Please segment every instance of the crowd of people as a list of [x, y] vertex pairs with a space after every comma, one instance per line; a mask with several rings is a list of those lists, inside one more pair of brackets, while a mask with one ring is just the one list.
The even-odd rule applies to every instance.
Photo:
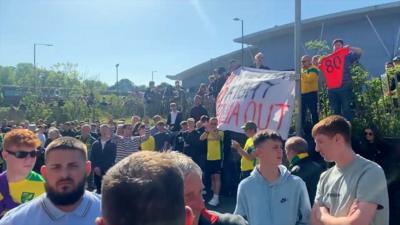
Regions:
[[[273, 130], [258, 130], [254, 122], [246, 122], [242, 127], [247, 137], [244, 145], [231, 138], [235, 136], [217, 129], [218, 120], [214, 117], [209, 119], [203, 116], [202, 126], [196, 129], [194, 119], [186, 120], [179, 132], [183, 141], [183, 149], [178, 151], [172, 148], [154, 150], [141, 148], [149, 139], [152, 128], [162, 130], [159, 121], [157, 126], [150, 128], [146, 120], [139, 127], [139, 135], [133, 136], [132, 126], [123, 124], [122, 136], [113, 133], [112, 125], [105, 123], [99, 126], [99, 138], [91, 144], [83, 141], [92, 139], [88, 124], [81, 124], [81, 134], [74, 137], [66, 135], [53, 139], [41, 153], [41, 131], [34, 132], [24, 128], [12, 128], [4, 135], [2, 156], [6, 163], [6, 171], [0, 175], [1, 217], [0, 224], [21, 224], [29, 220], [33, 224], [99, 224], [155, 224], [183, 224], [186, 218], [192, 224], [325, 224], [359, 221], [368, 224], [389, 224], [389, 204], [394, 213], [398, 208], [398, 189], [386, 189], [389, 184], [385, 172], [380, 165], [359, 155], [352, 149], [351, 123], [343, 117], [334, 115], [320, 121], [311, 129], [316, 145], [315, 150], [330, 164], [317, 161], [310, 157], [310, 149], [306, 140], [297, 136], [284, 140]], [[220, 203], [221, 177], [234, 174], [234, 170], [226, 170], [226, 164], [232, 163], [224, 155], [224, 143], [229, 146], [229, 152], [240, 154], [240, 182], [237, 188], [237, 202], [233, 214], [222, 214], [207, 210], [203, 199], [205, 190], [213, 194], [207, 205], [216, 206]], [[95, 188], [91, 193], [90, 186], [92, 174], [94, 178]], [[34, 171], [35, 165], [39, 163], [43, 157], [38, 173]], [[366, 135], [370, 136], [371, 128], [366, 128]], [[72, 134], [74, 130], [66, 130], [63, 134]], [[208, 175], [210, 179], [210, 187], [206, 188]]]
[[[144, 115], [149, 117], [155, 115], [167, 115], [169, 111], [169, 107], [170, 103], [176, 103], [179, 111], [181, 111], [186, 119], [188, 116], [193, 117], [191, 111], [194, 109], [189, 107], [192, 105], [197, 105], [196, 101], [200, 100], [203, 107], [207, 112], [208, 115], [215, 115], [215, 103], [218, 95], [229, 75], [240, 66], [235, 60], [231, 60], [228, 71], [223, 67], [221, 67], [214, 69], [212, 74], [208, 76], [208, 83], [200, 83], [197, 89], [185, 89], [181, 86], [181, 82], [178, 80], [175, 81], [175, 86], [156, 86], [154, 81], [150, 81], [149, 85], [144, 94]], [[258, 53], [254, 59], [262, 64], [262, 53]], [[268, 68], [261, 65], [261, 67], [257, 67], [258, 63], [256, 63], [253, 67], [262, 68]]]
[[[400, 209], [400, 177], [398, 172], [400, 157], [400, 149], [389, 153], [376, 128], [371, 126], [365, 128], [362, 139], [351, 133], [353, 116], [349, 99], [351, 80], [349, 67], [361, 57], [362, 50], [358, 48], [345, 46], [343, 40], [338, 39], [333, 42], [334, 51], [346, 47], [351, 53], [346, 55], [342, 88], [327, 89], [334, 114], [320, 121], [318, 115], [318, 91], [323, 82], [317, 65], [320, 59], [305, 55], [301, 60], [303, 67], [301, 79], [304, 127], [306, 135], [302, 137], [298, 135], [283, 140], [280, 134], [271, 130], [260, 130], [252, 120], [242, 125], [243, 133], [218, 130], [219, 121], [215, 114], [215, 100], [225, 81], [227, 72], [221, 67], [210, 78], [210, 85], [202, 84], [194, 98], [193, 105], [189, 110], [184, 91], [179, 82], [169, 91], [174, 98], [167, 101], [169, 109], [164, 119], [155, 102], [162, 99], [154, 89], [153, 82], [145, 95], [145, 117], [133, 115], [130, 121], [110, 119], [102, 123], [92, 123], [73, 121], [60, 124], [42, 121], [17, 123], [12, 121], [3, 120], [1, 125], [2, 167], [4, 171], [0, 176], [0, 224], [95, 224], [99, 225], [152, 224], [191, 224], [195, 225], [212, 224], [253, 225], [276, 224], [366, 224], [387, 225], [399, 223], [398, 213]], [[222, 214], [207, 209], [206, 204], [216, 210], [222, 202], [221, 195], [236, 196], [236, 204], [233, 214]], [[255, 55], [255, 69], [269, 69], [263, 62], [263, 53]], [[238, 67], [232, 61], [230, 71]]]

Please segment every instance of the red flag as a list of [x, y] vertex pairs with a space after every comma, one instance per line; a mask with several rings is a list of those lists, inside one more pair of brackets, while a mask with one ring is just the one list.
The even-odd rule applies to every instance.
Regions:
[[325, 77], [328, 89], [332, 89], [339, 88], [342, 86], [344, 68], [344, 64], [345, 58], [349, 53], [349, 48], [342, 48], [325, 57], [320, 61], [320, 65], [319, 67], [320, 69], [323, 73]]

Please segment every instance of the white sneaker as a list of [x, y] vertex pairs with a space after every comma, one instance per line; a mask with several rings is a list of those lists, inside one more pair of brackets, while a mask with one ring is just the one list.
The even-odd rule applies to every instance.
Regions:
[[219, 204], [219, 198], [213, 197], [208, 203], [209, 205], [214, 206], [218, 206]]

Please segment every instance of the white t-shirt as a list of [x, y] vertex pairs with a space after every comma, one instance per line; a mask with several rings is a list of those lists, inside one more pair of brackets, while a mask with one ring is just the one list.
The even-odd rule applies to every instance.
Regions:
[[175, 122], [177, 117], [178, 112], [177, 111], [175, 112], [171, 111], [171, 124], [168, 125], [172, 125], [176, 123]]
[[103, 151], [105, 147], [107, 141], [100, 140], [102, 148]]

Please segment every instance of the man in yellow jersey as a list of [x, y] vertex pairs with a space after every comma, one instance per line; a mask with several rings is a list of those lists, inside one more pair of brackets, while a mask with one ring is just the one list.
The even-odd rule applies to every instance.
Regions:
[[44, 179], [38, 174], [33, 171], [32, 170], [35, 164], [38, 153], [37, 149], [40, 145], [40, 141], [37, 137], [35, 133], [27, 129], [14, 129], [6, 134], [4, 138], [2, 155], [7, 163], [7, 170], [0, 175], [0, 218], [9, 210], [21, 204], [29, 201], [45, 192]]
[[302, 66], [301, 77], [301, 83], [302, 105], [301, 109], [302, 113], [302, 120], [304, 124], [307, 124], [306, 121], [307, 110], [309, 110], [311, 114], [311, 124], [310, 128], [319, 121], [318, 114], [318, 106], [317, 108], [318, 100], [318, 94], [319, 86], [318, 88], [319, 79], [319, 75], [318, 77], [319, 72], [318, 68], [314, 67], [312, 64], [312, 59], [309, 55], [304, 55], [301, 59]]
[[242, 156], [241, 161], [241, 172], [240, 179], [242, 180], [246, 178], [250, 175], [254, 168], [256, 164], [255, 148], [253, 142], [253, 137], [257, 132], [257, 125], [253, 122], [248, 120], [242, 128], [245, 132], [245, 133], [248, 138], [246, 141], [244, 148], [241, 148], [240, 144], [236, 141], [232, 139], [232, 148], [234, 149]]
[[207, 158], [206, 162], [205, 167], [206, 172], [211, 175], [211, 188], [213, 192], [213, 198], [207, 204], [214, 206], [219, 206], [219, 195], [221, 184], [221, 172], [223, 156], [223, 143], [224, 135], [223, 131], [219, 131], [217, 128], [218, 124], [218, 120], [216, 117], [212, 117], [209, 122], [209, 123], [206, 127], [205, 131], [200, 137], [201, 141], [207, 140]]

